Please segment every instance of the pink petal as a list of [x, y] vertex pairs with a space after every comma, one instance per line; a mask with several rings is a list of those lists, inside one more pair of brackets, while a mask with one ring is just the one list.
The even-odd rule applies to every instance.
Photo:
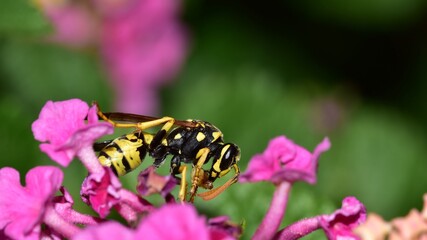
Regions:
[[183, 240], [192, 239], [205, 240], [209, 239], [209, 232], [205, 222], [205, 218], [198, 215], [195, 209], [192, 205], [174, 204], [166, 204], [158, 210], [154, 211], [143, 220], [138, 227], [136, 235], [138, 239], [142, 239], [159, 240], [166, 239]]
[[159, 194], [164, 198], [174, 189], [177, 184], [177, 180], [173, 177], [171, 175], [163, 176], [160, 175], [155, 172], [155, 167], [151, 166], [140, 173], [138, 176], [137, 190], [140, 195], [144, 197], [153, 194]]
[[398, 235], [403, 239], [416, 239], [423, 234], [427, 233], [427, 223], [418, 210], [414, 209], [412, 209], [407, 216], [393, 219], [391, 222], [391, 224], [396, 233], [396, 235]]
[[294, 159], [297, 153], [297, 149], [298, 145], [297, 145], [292, 141], [288, 139], [284, 136], [280, 136], [271, 140], [268, 145], [267, 149], [263, 153], [267, 158], [274, 159], [277, 161], [279, 161], [283, 164], [285, 164]]
[[65, 143], [70, 136], [78, 129], [84, 125], [84, 119], [86, 118], [89, 107], [86, 103], [79, 99], [70, 99], [70, 100], [54, 102], [48, 101], [41, 110], [39, 117], [32, 125], [32, 130], [36, 139], [42, 142], [50, 142], [51, 144], [58, 145]]
[[208, 220], [208, 226], [210, 234], [210, 236], [212, 240], [219, 239], [225, 240], [226, 239], [239, 239], [243, 231], [242, 226], [231, 222], [228, 216], [220, 216]]
[[42, 166], [31, 169], [26, 176], [27, 187], [22, 187], [19, 178], [19, 174], [14, 168], [2, 168], [0, 171], [0, 201], [0, 228], [4, 230], [5, 234], [13, 238], [19, 239], [28, 238], [37, 238], [40, 231], [40, 226], [47, 204], [53, 197], [54, 193], [58, 190], [61, 183], [63, 175], [60, 169], [55, 167]]
[[[63, 166], [67, 166], [78, 153], [82, 149], [86, 147], [91, 147], [96, 140], [102, 136], [113, 132], [113, 128], [111, 124], [107, 123], [97, 123], [96, 107], [92, 107], [89, 111], [89, 106], [84, 102], [78, 99], [71, 99], [71, 100], [55, 102], [48, 101], [42, 109], [38, 119], [33, 123], [32, 128], [34, 135], [36, 139], [43, 142], [40, 146], [41, 151], [45, 152], [51, 159]], [[89, 124], [84, 123], [87, 116]]]
[[92, 124], [88, 125], [77, 130], [75, 132], [70, 138], [68, 142], [59, 147], [57, 147], [56, 151], [67, 151], [74, 157], [80, 149], [88, 146], [92, 146], [95, 141], [101, 137], [105, 135], [112, 134], [114, 129], [110, 123], [104, 122], [100, 122], [102, 123]]
[[320, 217], [320, 223], [326, 234], [329, 239], [338, 239], [342, 238], [353, 239], [358, 239], [360, 238], [353, 233], [353, 229], [354, 229], [361, 224], [366, 221], [366, 210], [363, 204], [358, 200], [354, 197], [346, 197], [343, 201], [342, 208], [336, 211], [330, 215], [325, 215]]
[[[157, 105], [157, 94], [158, 88], [166, 83], [176, 74], [183, 62], [186, 50], [186, 38], [184, 30], [177, 22], [177, 10], [178, 2], [169, 0], [135, 0], [129, 2], [128, 7], [124, 7], [104, 19], [101, 41], [102, 52], [115, 87], [118, 91], [118, 103], [119, 111], [123, 111], [146, 114], [154, 112]], [[129, 98], [129, 96], [137, 96], [137, 100]], [[146, 88], [149, 92], [141, 93]]]
[[274, 160], [275, 159], [267, 158], [263, 155], [260, 154], [253, 156], [249, 162], [248, 168], [247, 169], [244, 173], [239, 176], [239, 182], [249, 182], [266, 181], [270, 180], [275, 173], [280, 169], [279, 162]]
[[99, 240], [104, 239], [109, 239], [132, 240], [136, 240], [134, 232], [130, 229], [116, 222], [110, 221], [109, 222], [103, 223], [99, 225], [91, 226], [88, 227], [73, 237], [72, 240], [76, 240], [99, 239]]
[[329, 138], [328, 139], [327, 137], [323, 139], [321, 143], [317, 145], [313, 153], [313, 157], [314, 159], [318, 159], [321, 153], [322, 153], [330, 149], [331, 145]]
[[53, 35], [48, 38], [51, 40], [57, 42], [66, 44], [71, 46], [80, 47], [86, 46], [94, 40], [96, 35], [95, 20], [88, 10], [82, 7], [77, 4], [69, 4], [51, 4], [51, 6], [45, 7], [44, 10], [45, 13], [53, 24], [55, 31]]
[[275, 184], [285, 181], [291, 182], [300, 181], [305, 181], [312, 184], [316, 183], [317, 173], [318, 159], [321, 153], [329, 149], [330, 145], [329, 140], [326, 138], [317, 146], [313, 154], [312, 154], [304, 148], [295, 144], [290, 140], [283, 136], [279, 136], [270, 141], [265, 151], [261, 154], [255, 155], [250, 161], [247, 170], [239, 177], [239, 181], [242, 182], [270, 181]]
[[60, 189], [63, 179], [63, 172], [59, 168], [55, 167], [44, 166], [40, 166], [32, 169], [27, 173], [26, 178], [26, 190], [30, 193], [35, 197], [46, 200], [52, 198], [56, 192]]
[[83, 182], [80, 194], [84, 202], [89, 205], [99, 214], [101, 218], [105, 218], [109, 213], [111, 208], [119, 202], [120, 198], [119, 192], [121, 188], [121, 184], [110, 168], [105, 167], [104, 173], [94, 173], [85, 178], [84, 182]]
[[367, 221], [362, 224], [355, 229], [354, 232], [363, 239], [386, 239], [387, 235], [389, 235], [389, 234], [391, 230], [391, 226], [389, 223], [385, 222], [383, 218], [380, 216], [374, 213], [370, 213], [367, 217]]
[[299, 146], [296, 147], [297, 151], [294, 159], [284, 166], [284, 169], [274, 178], [284, 179], [289, 182], [302, 181], [307, 182], [311, 184], [315, 184], [317, 180], [317, 174], [318, 160], [321, 153], [328, 150], [330, 147], [330, 143], [328, 138], [324, 138], [324, 140], [318, 145], [316, 147], [313, 154], [312, 154], [305, 149]]

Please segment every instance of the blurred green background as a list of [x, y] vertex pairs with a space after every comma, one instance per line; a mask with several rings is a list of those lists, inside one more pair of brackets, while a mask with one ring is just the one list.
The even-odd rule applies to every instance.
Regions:
[[[270, 139], [279, 135], [285, 135], [311, 151], [327, 135], [333, 147], [321, 157], [317, 184], [313, 186], [303, 183], [296, 183], [292, 191], [283, 225], [302, 218], [333, 211], [345, 196], [352, 195], [362, 201], [370, 212], [377, 212], [386, 219], [406, 215], [411, 208], [421, 208], [422, 195], [427, 189], [427, 137], [426, 133], [427, 107], [427, 2], [420, 0], [354, 0], [344, 1], [334, 0], [314, 1], [300, 0], [259, 2], [254, 0], [240, 1], [187, 0], [182, 3], [182, 20], [191, 33], [191, 47], [185, 64], [174, 82], [162, 90], [161, 113], [181, 119], [194, 118], [211, 121], [223, 131], [226, 141], [237, 143], [242, 149], [241, 169], [245, 170], [251, 156], [264, 150]], [[96, 99], [105, 110], [112, 110], [114, 94], [95, 51], [76, 51], [62, 46], [44, 43], [38, 39], [51, 31], [49, 24], [38, 11], [25, 1], [5, 0], [0, 9], [0, 100], [1, 166], [10, 166], [20, 169], [22, 175], [36, 165], [55, 165], [38, 148], [38, 143], [33, 138], [30, 126], [46, 101], [80, 98], [90, 102]], [[230, 215], [235, 222], [246, 221], [245, 239], [250, 237], [269, 205], [274, 188], [270, 183], [236, 184], [213, 201], [196, 203], [202, 212], [211, 216]], [[65, 184], [73, 194], [78, 210], [88, 210], [78, 199], [79, 186], [86, 173], [77, 160], [66, 171]], [[129, 188], [134, 189], [136, 173], [123, 178]], [[321, 233], [316, 233], [310, 239], [324, 238]]]

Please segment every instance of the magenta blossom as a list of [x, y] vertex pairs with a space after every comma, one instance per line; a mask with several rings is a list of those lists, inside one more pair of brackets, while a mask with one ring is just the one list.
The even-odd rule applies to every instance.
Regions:
[[114, 222], [103, 223], [99, 225], [89, 227], [74, 237], [73, 240], [88, 239], [114, 239], [137, 240], [161, 240], [165, 239], [180, 240], [192, 239], [205, 240], [216, 240], [235, 239], [236, 237], [230, 234], [240, 232], [233, 229], [233, 225], [228, 223], [228, 219], [222, 218], [215, 220], [208, 224], [205, 217], [199, 216], [194, 206], [186, 204], [167, 204], [148, 214], [139, 224], [135, 230], [124, 226], [118, 223]]
[[231, 222], [228, 216], [220, 216], [208, 220], [208, 226], [210, 234], [210, 238], [213, 239], [239, 239], [242, 233], [242, 226], [235, 223]]
[[276, 184], [285, 181], [292, 183], [296, 181], [305, 181], [311, 184], [316, 184], [317, 176], [318, 159], [321, 153], [329, 149], [330, 145], [329, 139], [325, 138], [314, 150], [313, 154], [297, 144], [283, 136], [279, 136], [270, 141], [269, 145], [263, 153], [255, 155], [250, 161], [246, 172], [241, 175], [239, 179], [240, 182], [270, 181]]
[[137, 190], [140, 195], [144, 197], [153, 194], [160, 194], [163, 198], [168, 199], [173, 199], [173, 196], [171, 196], [171, 192], [175, 187], [177, 185], [177, 181], [172, 175], [162, 176], [155, 172], [155, 167], [151, 166], [143, 171], [138, 175], [138, 179]]
[[158, 95], [157, 91], [174, 77], [183, 64], [187, 47], [187, 34], [179, 20], [179, 6], [182, 1], [172, 0], [110, 0], [70, 1], [34, 0], [38, 6], [52, 23], [54, 31], [49, 40], [75, 47], [86, 47], [93, 44], [98, 48], [108, 73], [116, 91], [116, 104], [119, 111], [155, 115], [158, 109]]
[[90, 226], [78, 234], [74, 235], [72, 239], [73, 240], [102, 239], [109, 239], [132, 240], [136, 240], [134, 231], [116, 222], [110, 221], [109, 222], [103, 223], [99, 225], [94, 226]]
[[366, 220], [366, 210], [364, 205], [354, 197], [347, 197], [343, 200], [341, 209], [336, 210], [335, 212], [329, 215], [322, 215], [312, 218], [304, 219], [289, 226], [277, 233], [274, 239], [289, 240], [297, 239], [319, 229], [323, 229], [328, 239], [333, 240], [341, 240], [339, 239], [353, 240], [360, 239], [357, 235], [353, 233], [354, 229]]
[[90, 206], [99, 214], [101, 218], [105, 218], [109, 214], [110, 210], [114, 205], [118, 204], [120, 200], [120, 196], [119, 192], [121, 188], [121, 184], [110, 168], [105, 167], [103, 173], [97, 173], [89, 174], [85, 179], [82, 185], [80, 194], [84, 202]]
[[240, 226], [230, 223], [227, 217], [220, 217], [206, 221], [206, 217], [199, 216], [194, 206], [189, 204], [167, 204], [156, 211], [154, 211], [141, 222], [136, 231], [139, 238], [137, 239], [146, 239], [155, 240], [168, 239], [181, 240], [192, 239], [205, 240], [209, 239], [214, 240], [236, 239], [241, 232]]
[[42, 166], [31, 169], [26, 176], [26, 187], [21, 186], [19, 173], [15, 169], [7, 167], [0, 169], [0, 203], [0, 228], [9, 238], [16, 239], [39, 239], [41, 232], [41, 224], [44, 223], [49, 227], [64, 236], [68, 237], [77, 232], [78, 228], [68, 223], [58, 215], [52, 206], [54, 195], [59, 189], [63, 179], [63, 173], [59, 168], [47, 166]]
[[101, 220], [95, 217], [87, 215], [77, 212], [73, 209], [74, 202], [71, 195], [70, 194], [66, 189], [65, 187], [61, 187], [60, 190], [62, 194], [62, 196], [57, 196], [53, 198], [54, 207], [57, 213], [63, 218], [68, 220], [69, 222], [83, 224], [88, 225], [92, 225], [97, 224], [102, 221]]
[[[95, 105], [90, 110], [88, 105], [80, 99], [72, 99], [70, 100], [56, 102], [48, 101], [42, 109], [38, 119], [32, 123], [32, 130], [36, 140], [43, 142], [39, 148], [56, 162], [63, 166], [68, 166], [72, 159], [77, 155], [88, 169], [91, 172], [99, 172], [103, 170], [92, 148], [93, 142], [102, 136], [113, 132], [113, 128], [111, 124], [98, 121]], [[87, 117], [88, 123], [84, 122]]]
[[359, 200], [354, 197], [347, 197], [343, 200], [341, 209], [340, 209], [329, 215], [324, 215], [320, 217], [320, 224], [329, 239], [358, 239], [358, 237], [351, 231], [361, 224], [366, 221], [366, 208]]
[[198, 216], [196, 209], [191, 205], [185, 204], [168, 204], [155, 211], [154, 211], [143, 220], [137, 230], [137, 235], [143, 239], [157, 240], [166, 239], [174, 239], [179, 240], [192, 239], [205, 240], [209, 239], [209, 231], [204, 217]]
[[101, 173], [92, 173], [87, 176], [83, 182], [80, 194], [83, 201], [94, 209], [94, 211], [98, 213], [101, 218], [105, 218], [110, 212], [111, 208], [115, 208], [119, 213], [123, 217], [130, 223], [135, 222], [138, 218], [138, 214], [144, 214], [153, 209], [152, 205], [148, 202], [135, 194], [125, 189], [123, 189], [119, 180], [114, 174], [110, 168], [104, 167], [104, 171]]
[[275, 184], [276, 188], [268, 211], [255, 233], [252, 239], [271, 239], [279, 227], [285, 213], [287, 202], [292, 184], [296, 181], [305, 181], [312, 184], [316, 183], [318, 160], [320, 154], [330, 148], [330, 142], [326, 137], [315, 149], [313, 154], [297, 144], [283, 136], [279, 136], [270, 141], [265, 151], [261, 154], [255, 155], [250, 161], [246, 172], [241, 175], [239, 179], [240, 182], [246, 182], [269, 181]]
[[52, 24], [55, 32], [47, 40], [75, 47], [84, 47], [94, 42], [96, 34], [96, 23], [93, 15], [91, 15], [90, 11], [84, 7], [77, 4], [71, 1], [62, 1], [40, 0], [35, 0], [39, 5], [41, 9]]
[[117, 107], [119, 111], [126, 112], [149, 114], [156, 114], [158, 97], [156, 91], [174, 76], [183, 63], [186, 47], [186, 39], [183, 28], [178, 22], [177, 16], [179, 1], [173, 0], [129, 0], [126, 5], [113, 12], [106, 15], [102, 21], [101, 42], [101, 50], [115, 88], [117, 92]]

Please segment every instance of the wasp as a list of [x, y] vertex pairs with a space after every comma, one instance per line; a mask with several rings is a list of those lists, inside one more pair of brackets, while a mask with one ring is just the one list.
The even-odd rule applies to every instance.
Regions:
[[[143, 161], [147, 153], [154, 159], [153, 166], [158, 167], [164, 163], [167, 156], [171, 154], [170, 167], [170, 174], [179, 179], [177, 175], [181, 174], [179, 197], [184, 202], [187, 194], [187, 184], [186, 180], [188, 164], [192, 164], [190, 197], [189, 201], [192, 203], [199, 187], [209, 190], [196, 195], [205, 200], [212, 199], [221, 193], [231, 185], [237, 181], [240, 171], [237, 163], [240, 159], [240, 150], [238, 146], [232, 143], [224, 143], [222, 132], [216, 127], [208, 122], [199, 120], [177, 120], [171, 117], [163, 117], [159, 118], [134, 114], [115, 112], [102, 112], [96, 103], [99, 118], [118, 128], [134, 128], [133, 132], [114, 139], [94, 144], [94, 149], [99, 152], [98, 159], [102, 165], [110, 167], [117, 176], [122, 176], [138, 167]], [[233, 169], [235, 175], [221, 186], [213, 189], [213, 184], [216, 179], [224, 176]], [[162, 126], [156, 133], [149, 133], [145, 130]], [[209, 171], [202, 168], [208, 163], [213, 158]]]

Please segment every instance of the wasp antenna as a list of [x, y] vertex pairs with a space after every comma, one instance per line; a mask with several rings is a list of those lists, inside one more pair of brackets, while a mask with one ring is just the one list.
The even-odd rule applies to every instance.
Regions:
[[98, 111], [99, 109], [99, 105], [97, 101], [95, 100], [93, 101], [92, 102], [92, 106], [96, 106]]

